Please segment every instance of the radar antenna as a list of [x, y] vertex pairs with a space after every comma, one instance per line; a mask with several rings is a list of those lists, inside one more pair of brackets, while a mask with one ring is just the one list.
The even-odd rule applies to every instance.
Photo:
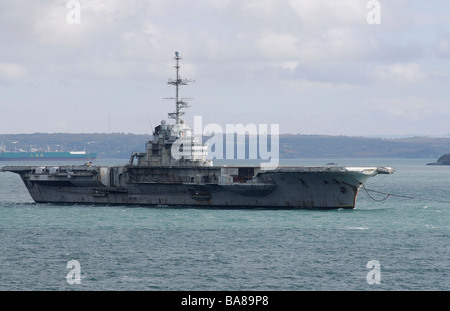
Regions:
[[177, 50], [175, 53], [176, 67], [175, 65], [176, 71], [176, 78], [175, 80], [171, 79], [169, 79], [168, 84], [174, 85], [176, 88], [176, 97], [174, 98], [165, 98], [168, 99], [175, 100], [176, 102], [176, 111], [171, 113], [168, 113], [168, 117], [176, 120], [176, 124], [180, 124], [181, 119], [180, 118], [181, 116], [185, 114], [185, 113], [180, 110], [183, 108], [189, 107], [188, 103], [184, 100], [189, 100], [189, 98], [180, 98], [179, 93], [179, 87], [182, 85], [186, 85], [189, 83], [187, 82], [192, 82], [191, 80], [183, 79], [180, 78], [179, 73], [179, 60], [182, 59], [179, 52]]

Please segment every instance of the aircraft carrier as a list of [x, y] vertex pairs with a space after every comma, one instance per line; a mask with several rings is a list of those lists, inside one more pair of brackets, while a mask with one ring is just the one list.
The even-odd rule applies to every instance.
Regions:
[[35, 203], [111, 205], [160, 206], [220, 208], [309, 208], [322, 209], [355, 208], [357, 194], [367, 179], [379, 174], [392, 174], [394, 170], [388, 167], [348, 167], [332, 165], [320, 166], [279, 166], [270, 168], [260, 165], [239, 166], [213, 165], [212, 160], [208, 159], [208, 147], [199, 140], [190, 128], [180, 117], [185, 113], [181, 110], [189, 106], [180, 96], [179, 91], [180, 85], [187, 85], [187, 80], [179, 78], [180, 54], [176, 51], [176, 79], [167, 82], [176, 87], [175, 102], [176, 110], [168, 116], [175, 120], [174, 124], [168, 124], [163, 120], [154, 130], [152, 138], [145, 144], [145, 152], [131, 154], [129, 164], [114, 166], [98, 166], [89, 164], [60, 166], [4, 166], [2, 170], [19, 174]]

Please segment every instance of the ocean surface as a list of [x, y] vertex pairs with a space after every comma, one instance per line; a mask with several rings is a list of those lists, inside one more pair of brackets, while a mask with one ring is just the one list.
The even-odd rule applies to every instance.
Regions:
[[[372, 191], [360, 190], [355, 210], [239, 210], [154, 207], [64, 206], [33, 203], [19, 176], [12, 173], [0, 172], [0, 290], [85, 291], [113, 290], [142, 291], [277, 291], [325, 290], [330, 291], [423, 290], [449, 291], [450, 284], [450, 166], [425, 166], [434, 159], [305, 159], [284, 161], [284, 164], [323, 165], [329, 162], [352, 166], [391, 166], [397, 170], [394, 175], [379, 175], [368, 180], [365, 188]], [[98, 160], [94, 164], [124, 164], [127, 160]], [[0, 162], [1, 166], [27, 163]]]

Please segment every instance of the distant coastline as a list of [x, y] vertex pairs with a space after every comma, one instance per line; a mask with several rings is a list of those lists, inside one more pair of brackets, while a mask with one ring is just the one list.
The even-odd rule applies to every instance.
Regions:
[[[442, 155], [450, 154], [450, 138], [411, 137], [403, 138], [383, 138], [319, 135], [283, 134], [279, 136], [280, 159], [310, 158], [368, 158], [372, 157], [401, 158], [423, 158], [436, 159]], [[146, 141], [151, 138], [152, 134], [110, 133], [77, 134], [59, 133], [36, 133], [32, 134], [0, 134], [0, 143], [5, 144], [7, 149], [36, 147], [59, 146], [65, 150], [85, 150], [89, 152], [97, 153], [99, 158], [119, 158], [128, 159], [131, 153], [144, 151]], [[438, 160], [435, 165], [440, 165]]]

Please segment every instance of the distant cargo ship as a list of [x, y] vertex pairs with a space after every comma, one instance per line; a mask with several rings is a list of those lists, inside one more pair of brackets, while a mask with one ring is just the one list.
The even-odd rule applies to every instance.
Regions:
[[4, 144], [0, 144], [0, 161], [30, 161], [37, 160], [41, 161], [48, 160], [93, 160], [97, 157], [97, 153], [88, 153], [85, 151], [43, 151], [39, 149], [35, 149], [30, 151], [7, 151]]

